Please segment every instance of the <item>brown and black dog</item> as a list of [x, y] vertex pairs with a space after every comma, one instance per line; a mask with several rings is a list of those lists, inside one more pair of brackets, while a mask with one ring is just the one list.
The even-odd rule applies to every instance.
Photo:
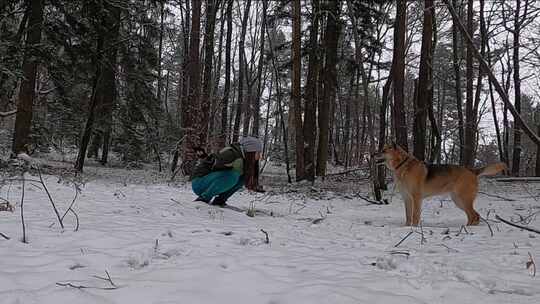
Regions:
[[426, 164], [409, 154], [395, 143], [385, 146], [383, 150], [374, 157], [377, 164], [385, 164], [393, 173], [395, 183], [402, 195], [405, 204], [406, 218], [406, 226], [417, 226], [420, 221], [422, 202], [424, 198], [436, 195], [448, 193], [457, 206], [467, 214], [467, 225], [475, 225], [479, 223], [480, 217], [474, 208], [474, 203], [478, 189], [478, 177], [486, 175], [493, 175], [508, 169], [504, 163], [496, 163], [480, 168], [470, 169], [462, 166], [445, 164], [441, 165]]

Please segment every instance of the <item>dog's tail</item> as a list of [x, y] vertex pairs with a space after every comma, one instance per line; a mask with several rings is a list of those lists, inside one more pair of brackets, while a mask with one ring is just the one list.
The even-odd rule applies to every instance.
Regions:
[[503, 171], [507, 171], [508, 169], [506, 164], [502, 162], [491, 164], [489, 165], [484, 167], [471, 169], [473, 170], [471, 171], [476, 174], [478, 176], [488, 176], [495, 175], [500, 172]]

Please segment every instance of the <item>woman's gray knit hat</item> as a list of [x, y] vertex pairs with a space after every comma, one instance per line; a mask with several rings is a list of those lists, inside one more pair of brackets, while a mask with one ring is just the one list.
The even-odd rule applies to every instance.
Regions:
[[259, 138], [248, 136], [249, 137], [244, 137], [240, 139], [239, 144], [241, 145], [244, 152], [262, 152], [263, 150], [263, 144], [261, 140]]

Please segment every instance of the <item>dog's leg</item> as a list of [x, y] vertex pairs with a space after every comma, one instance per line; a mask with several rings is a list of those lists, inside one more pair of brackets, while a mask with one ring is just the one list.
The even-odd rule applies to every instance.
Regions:
[[410, 226], [412, 221], [412, 200], [409, 194], [402, 194], [403, 202], [404, 200], [405, 209], [405, 213], [406, 219], [405, 226]]
[[421, 212], [422, 199], [420, 194], [419, 193], [415, 193], [411, 195], [411, 201], [412, 213], [411, 224], [414, 226], [418, 226], [420, 222]]
[[480, 220], [480, 216], [475, 210], [473, 206], [474, 205], [474, 201], [476, 197], [476, 192], [460, 192], [458, 193], [452, 193], [451, 196], [457, 207], [461, 209], [466, 213], [468, 220], [466, 225], [478, 225]]

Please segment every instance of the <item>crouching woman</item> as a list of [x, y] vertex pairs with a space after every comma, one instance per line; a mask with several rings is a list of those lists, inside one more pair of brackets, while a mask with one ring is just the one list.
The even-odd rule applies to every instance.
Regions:
[[218, 152], [210, 155], [203, 159], [200, 159], [194, 169], [192, 176], [192, 188], [194, 192], [198, 197], [195, 201], [202, 201], [214, 205], [225, 206], [228, 199], [237, 191], [245, 185], [248, 189], [256, 191], [260, 189], [258, 184], [259, 162], [263, 149], [263, 145], [260, 139], [253, 137], [244, 137], [238, 143], [234, 143], [224, 148]]

